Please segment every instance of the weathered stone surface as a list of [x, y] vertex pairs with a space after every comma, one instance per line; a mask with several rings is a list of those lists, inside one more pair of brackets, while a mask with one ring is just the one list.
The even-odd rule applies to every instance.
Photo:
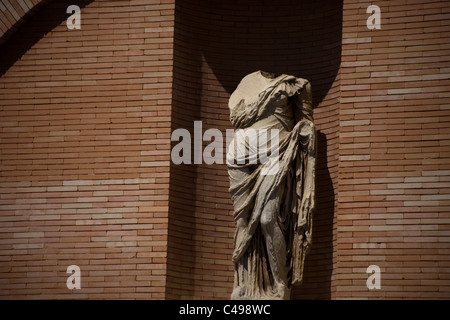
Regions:
[[315, 205], [315, 181], [316, 135], [312, 117], [312, 105], [311, 86], [307, 80], [288, 75], [275, 76], [265, 72], [257, 71], [244, 77], [230, 98], [229, 103], [231, 122], [237, 130], [227, 155], [227, 163], [230, 181], [230, 188], [234, 209], [234, 218], [236, 223], [235, 246], [232, 259], [235, 264], [235, 281], [231, 299], [289, 299], [292, 285], [302, 282], [305, 257], [311, 246], [312, 218]]

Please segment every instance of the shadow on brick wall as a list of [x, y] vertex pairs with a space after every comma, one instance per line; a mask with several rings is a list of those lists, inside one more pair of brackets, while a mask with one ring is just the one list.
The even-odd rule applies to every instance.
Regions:
[[[319, 159], [317, 166], [318, 212], [314, 220], [315, 243], [305, 268], [305, 283], [293, 291], [293, 298], [326, 299], [331, 298], [332, 290], [334, 210], [335, 206], [333, 183], [329, 170], [331, 160], [328, 132], [337, 131], [331, 127], [338, 116], [338, 101], [334, 88], [338, 86], [337, 77], [341, 61], [342, 1], [323, 0], [313, 1], [284, 0], [280, 1], [218, 1], [185, 0], [176, 3], [175, 36], [174, 56], [180, 67], [174, 69], [174, 79], [180, 72], [180, 79], [189, 70], [191, 76], [174, 88], [185, 90], [195, 82], [194, 89], [202, 95], [200, 101], [189, 103], [178, 109], [186, 114], [186, 107], [198, 112], [195, 116], [207, 122], [224, 123], [219, 129], [223, 131], [231, 126], [222, 116], [228, 112], [225, 95], [231, 94], [244, 76], [258, 70], [279, 74], [285, 73], [308, 79], [312, 83], [314, 104], [318, 107], [316, 119], [323, 124], [319, 127], [318, 146]], [[173, 294], [173, 298], [188, 297], [205, 298], [211, 290], [205, 285], [201, 288], [195, 288], [195, 279], [202, 278], [201, 271], [192, 258], [184, 265], [189, 272], [176, 274], [181, 278], [172, 280], [185, 283], [185, 289]], [[195, 207], [188, 206], [192, 223], [186, 231], [193, 238], [196, 232]], [[191, 255], [207, 255], [207, 248], [190, 248]], [[213, 172], [212, 168], [208, 174], [220, 177], [225, 176], [226, 165]], [[194, 178], [189, 191], [193, 199], [202, 197], [192, 190], [198, 187]], [[195, 168], [190, 168], [192, 174], [196, 177]], [[224, 187], [221, 194], [227, 194], [228, 190]], [[228, 290], [233, 286], [230, 282]]]
[[341, 58], [342, 18], [342, 1], [325, 0], [311, 1], [286, 0], [282, 1], [229, 1], [225, 3], [221, 1], [209, 1], [198, 7], [199, 12], [196, 21], [199, 31], [197, 35], [198, 45], [207, 62], [225, 89], [230, 93], [234, 90], [241, 79], [248, 73], [261, 70], [277, 74], [285, 73], [308, 79], [312, 83], [315, 105], [320, 104], [326, 96], [334, 81], [338, 72]]

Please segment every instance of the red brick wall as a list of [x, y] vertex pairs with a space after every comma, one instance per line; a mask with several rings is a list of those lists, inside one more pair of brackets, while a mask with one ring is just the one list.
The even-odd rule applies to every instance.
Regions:
[[[2, 75], [0, 82], [1, 163], [0, 218], [0, 297], [8, 298], [164, 298], [166, 274], [170, 131], [173, 24], [173, 3], [169, 1], [152, 1], [150, 5], [140, 1], [71, 1], [82, 6], [82, 30], [68, 30], [66, 24], [68, 3], [54, 1], [26, 23], [1, 49]], [[69, 291], [66, 286], [66, 268], [73, 263], [81, 268], [81, 290]]]
[[[385, 1], [373, 2], [381, 8], [381, 30], [369, 30], [366, 26], [368, 2], [344, 0], [341, 79], [338, 199], [338, 259], [336, 267], [336, 298], [360, 297], [367, 298], [450, 298], [450, 292], [450, 200], [450, 111], [449, 107], [450, 69], [449, 2], [432, 0], [418, 1]], [[366, 286], [366, 268], [373, 263], [381, 268], [381, 289], [369, 291]]]
[[40, 8], [39, 7], [50, 0], [2, 0], [0, 3], [0, 44], [7, 40], [8, 37], [25, 21], [27, 17], [33, 15]]
[[[194, 120], [202, 121], [203, 132], [210, 128], [229, 129], [228, 97], [244, 74], [257, 70], [293, 74], [311, 80], [314, 96], [314, 117], [318, 130], [317, 213], [314, 219], [314, 244], [305, 267], [305, 283], [293, 290], [293, 298], [449, 298], [450, 135], [449, 83], [449, 1], [380, 1], [382, 30], [368, 30], [366, 8], [373, 3], [353, 0], [338, 1], [198, 1], [98, 1], [87, 0], [66, 2], [54, 1], [42, 7], [14, 32], [8, 35], [0, 50], [0, 298], [179, 298], [228, 299], [233, 286], [232, 254], [234, 226], [225, 164], [176, 165], [170, 161], [170, 135], [176, 128], [186, 128], [193, 134]], [[78, 4], [82, 9], [82, 30], [66, 30], [67, 5]], [[73, 263], [81, 268], [81, 290], [68, 291], [66, 268]], [[366, 285], [368, 265], [381, 267], [381, 289], [369, 291]], [[0, 22], [9, 17], [0, 13]]]

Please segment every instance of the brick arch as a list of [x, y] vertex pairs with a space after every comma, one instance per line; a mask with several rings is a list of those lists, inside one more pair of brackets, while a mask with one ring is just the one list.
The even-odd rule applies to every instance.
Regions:
[[52, 0], [20, 0], [16, 1], [10, 0], [5, 0], [0, 3], [0, 44], [6, 41], [7, 38], [29, 17], [38, 11], [39, 7], [45, 3], [46, 3]]

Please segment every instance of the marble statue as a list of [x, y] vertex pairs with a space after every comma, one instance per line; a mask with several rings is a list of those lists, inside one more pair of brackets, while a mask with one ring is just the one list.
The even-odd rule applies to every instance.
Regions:
[[262, 71], [258, 71], [248, 75], [243, 78], [229, 99], [230, 121], [237, 130], [227, 152], [227, 164], [230, 182], [230, 191], [233, 203], [236, 227], [232, 260], [235, 265], [235, 279], [231, 299], [290, 299], [291, 286], [302, 282], [305, 258], [311, 246], [312, 228], [312, 219], [315, 206], [315, 178], [316, 134], [313, 122], [313, 112], [311, 88], [309, 81], [286, 74], [278, 76]]

